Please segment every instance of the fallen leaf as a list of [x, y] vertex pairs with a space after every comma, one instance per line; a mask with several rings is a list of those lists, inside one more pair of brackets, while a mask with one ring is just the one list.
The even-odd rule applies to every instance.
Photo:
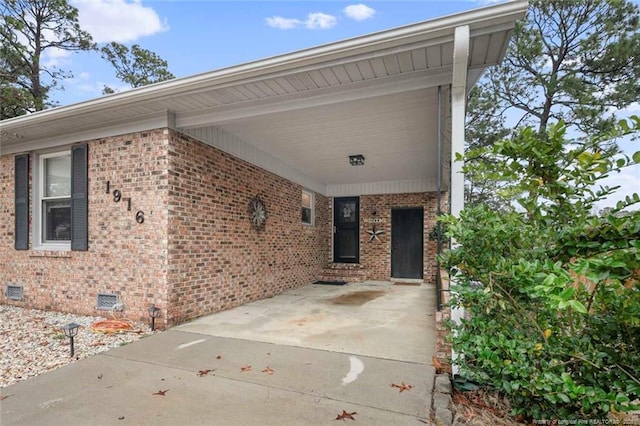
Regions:
[[248, 366], [241, 367], [241, 372], [244, 372], [251, 371], [251, 367], [252, 368], [249, 364]]
[[158, 392], [151, 394], [154, 395], [165, 396], [166, 392], [168, 392], [169, 389], [165, 390], [159, 390]]
[[218, 359], [218, 360], [223, 358], [220, 356], [222, 355], [217, 355], [216, 359]]
[[404, 384], [406, 383], [402, 382], [401, 385], [395, 384], [391, 384], [391, 387], [399, 388], [399, 393], [401, 393], [405, 390], [411, 390], [413, 386], [409, 384]]
[[269, 375], [273, 375], [273, 374], [275, 370], [274, 370], [267, 366], [265, 370], [262, 370], [262, 372], [267, 373]]
[[215, 369], [206, 369], [204, 370], [199, 370], [198, 375], [199, 376], [201, 377], [207, 375], [211, 372], [215, 371]]
[[442, 363], [438, 360], [436, 356], [433, 356], [432, 359], [432, 363], [436, 370], [441, 370], [442, 368]]
[[0, 401], [5, 399], [13, 395], [14, 394], [9, 394], [11, 395], [0, 395]]
[[348, 419], [355, 420], [355, 418], [353, 416], [357, 414], [356, 412], [349, 413], [344, 410], [343, 411], [341, 414], [338, 414], [335, 420], [343, 420]]
[[432, 356], [432, 363], [436, 370], [437, 375], [438, 374], [446, 373], [450, 373], [452, 372], [451, 367], [450, 365], [443, 363], [438, 360], [436, 356]]

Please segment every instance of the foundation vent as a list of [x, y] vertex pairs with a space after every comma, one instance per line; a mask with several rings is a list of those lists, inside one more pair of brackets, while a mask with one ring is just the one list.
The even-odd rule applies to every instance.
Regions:
[[12, 300], [21, 301], [23, 298], [23, 287], [19, 285], [7, 285], [6, 293], [6, 297]]
[[97, 301], [96, 308], [106, 310], [112, 310], [117, 303], [118, 303], [118, 299], [117, 295], [113, 294], [109, 294], [99, 293], [97, 296]]

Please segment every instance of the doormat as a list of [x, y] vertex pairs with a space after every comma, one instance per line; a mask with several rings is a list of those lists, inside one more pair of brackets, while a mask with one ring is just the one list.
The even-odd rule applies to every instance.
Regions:
[[419, 286], [423, 283], [403, 282], [394, 282], [393, 285], [402, 286]]
[[338, 286], [344, 285], [348, 282], [344, 281], [324, 281], [320, 280], [322, 281], [317, 281], [312, 284], [329, 285], [340, 285]]

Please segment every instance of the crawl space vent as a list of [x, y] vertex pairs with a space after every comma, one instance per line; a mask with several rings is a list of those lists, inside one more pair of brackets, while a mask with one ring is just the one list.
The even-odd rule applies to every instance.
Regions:
[[118, 303], [117, 295], [113, 294], [102, 294], [102, 293], [97, 295], [97, 309], [112, 310], [114, 306]]
[[18, 285], [8, 285], [6, 291], [6, 297], [13, 300], [20, 301], [23, 299], [23, 287]]

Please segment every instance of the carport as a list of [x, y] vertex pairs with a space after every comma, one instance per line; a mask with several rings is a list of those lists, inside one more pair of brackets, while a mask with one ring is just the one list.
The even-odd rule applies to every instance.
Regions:
[[[430, 283], [437, 279], [436, 242], [430, 239], [439, 213], [448, 210], [455, 215], [462, 209], [464, 192], [462, 162], [454, 159], [464, 149], [464, 123], [467, 92], [487, 68], [501, 62], [517, 19], [524, 15], [528, 2], [516, 0], [261, 60], [142, 87], [1, 122], [3, 177], [2, 209], [15, 214], [15, 222], [5, 215], [6, 243], [0, 247], [0, 266], [8, 279], [2, 284], [20, 288], [29, 305], [87, 313], [125, 303], [131, 315], [142, 319], [151, 303], [162, 310], [161, 321], [165, 327], [273, 295], [316, 281], [349, 281], [413, 279]], [[52, 157], [72, 158], [60, 174], [65, 182], [77, 179], [77, 188], [57, 216], [43, 208], [40, 172]], [[48, 219], [52, 229], [73, 229], [72, 235], [48, 235]], [[28, 271], [44, 268], [51, 279], [44, 280]]]

